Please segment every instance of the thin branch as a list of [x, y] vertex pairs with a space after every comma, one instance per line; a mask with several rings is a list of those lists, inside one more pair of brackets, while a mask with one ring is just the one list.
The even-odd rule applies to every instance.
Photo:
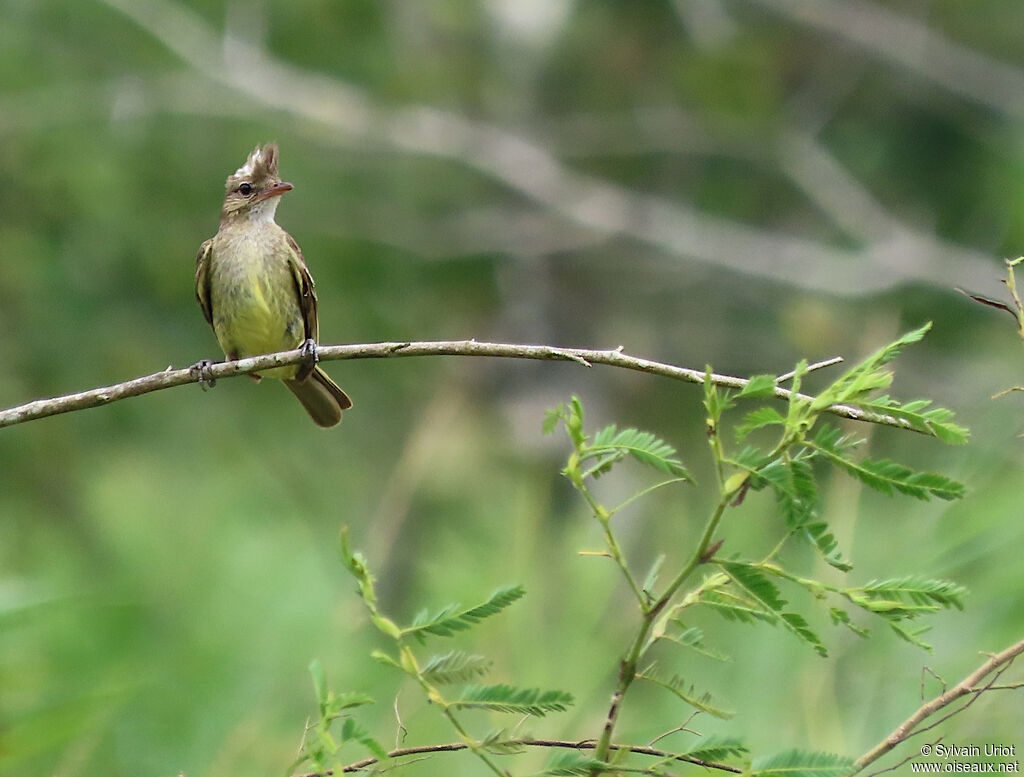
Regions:
[[[672, 761], [679, 761], [721, 771], [740, 774], [744, 770], [733, 765], [712, 761], [708, 761], [683, 754], [673, 753], [648, 746], [617, 744], [612, 744], [610, 749], [655, 757]], [[597, 746], [593, 740], [576, 741], [526, 738], [528, 739], [511, 740], [506, 743], [512, 745], [580, 750], [592, 750]], [[468, 745], [462, 741], [449, 743], [394, 749], [387, 754], [388, 759], [399, 758], [430, 753], [458, 751], [468, 749]], [[378, 763], [380, 759], [373, 757], [368, 758], [343, 766], [339, 773], [348, 773], [360, 771]], [[322, 772], [309, 772], [293, 777], [324, 777], [338, 773], [334, 770], [329, 769]]]
[[[587, 367], [598, 364], [622, 368], [696, 384], [704, 384], [705, 371], [680, 367], [628, 355], [621, 349], [597, 350], [536, 345], [492, 343], [463, 340], [459, 341], [401, 342], [321, 346], [318, 352], [321, 361], [422, 356], [472, 356], [573, 362]], [[175, 369], [169, 367], [163, 371], [116, 384], [73, 394], [38, 400], [0, 411], [0, 428], [54, 415], [105, 405], [124, 399], [171, 387], [200, 382], [200, 373], [193, 368]], [[299, 363], [304, 358], [301, 351], [293, 350], [210, 365], [206, 376], [216, 380]], [[872, 413], [848, 405], [832, 405], [827, 411], [845, 418], [915, 431], [905, 420], [882, 414]], [[711, 380], [717, 386], [740, 389], [749, 382], [745, 379], [712, 373]], [[793, 392], [776, 386], [773, 393], [779, 399], [788, 400]], [[797, 395], [804, 400], [813, 399], [805, 395]]]
[[[855, 774], [887, 753], [914, 734], [927, 730], [933, 726], [919, 728], [926, 719], [965, 696], [972, 696], [966, 707], [985, 691], [993, 689], [995, 681], [1009, 666], [1016, 657], [1024, 652], [1024, 639], [992, 656], [976, 670], [947, 691], [924, 704], [905, 721], [877, 745], [856, 760], [856, 770], [850, 774]], [[997, 673], [987, 686], [979, 686], [982, 680], [993, 672]]]

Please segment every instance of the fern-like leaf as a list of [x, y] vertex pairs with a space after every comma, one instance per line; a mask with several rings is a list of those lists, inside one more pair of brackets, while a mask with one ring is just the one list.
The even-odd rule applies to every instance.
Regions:
[[892, 379], [892, 372], [880, 369], [893, 359], [908, 345], [920, 341], [931, 327], [930, 323], [902, 336], [895, 341], [883, 347], [849, 370], [819, 395], [811, 405], [811, 412], [819, 411], [833, 404], [854, 403], [864, 399], [871, 393], [889, 386]]
[[427, 634], [448, 637], [457, 632], [466, 630], [485, 618], [496, 614], [520, 598], [525, 594], [525, 589], [520, 585], [498, 588], [486, 601], [469, 609], [461, 610], [459, 604], [450, 604], [433, 614], [425, 610], [417, 614], [412, 624], [401, 631], [402, 636], [413, 636], [422, 643]]
[[488, 733], [483, 739], [480, 744], [481, 748], [491, 753], [498, 755], [511, 755], [520, 753], [526, 751], [526, 746], [511, 732], [507, 729], [503, 728]]
[[688, 684], [678, 675], [667, 676], [658, 669], [656, 665], [653, 664], [637, 674], [637, 678], [642, 679], [667, 689], [689, 705], [720, 719], [729, 719], [736, 713], [715, 706], [712, 702], [711, 696], [709, 692], [699, 693], [692, 684]]
[[763, 406], [747, 413], [742, 424], [737, 427], [735, 431], [737, 440], [742, 441], [751, 433], [756, 430], [771, 425], [784, 425], [786, 420], [775, 408], [768, 406]]
[[470, 654], [454, 650], [447, 653], [433, 656], [422, 666], [421, 673], [428, 682], [438, 685], [443, 685], [468, 682], [489, 672], [491, 662], [483, 656]]
[[794, 749], [769, 756], [763, 756], [754, 759], [747, 774], [751, 777], [843, 777], [854, 769], [854, 761], [847, 757], [829, 753], [809, 752]]
[[700, 598], [700, 604], [710, 607], [727, 620], [750, 624], [759, 621], [774, 624], [777, 617], [774, 612], [765, 610], [754, 601], [719, 590], [709, 590], [701, 593]]
[[559, 712], [565, 710], [575, 702], [571, 694], [561, 691], [542, 691], [538, 689], [520, 689], [504, 684], [485, 686], [466, 686], [459, 699], [449, 702], [452, 707], [471, 709], [483, 709], [498, 712], [504, 712], [537, 716], [543, 716], [550, 712]]
[[678, 634], [668, 633], [660, 634], [660, 639], [686, 647], [700, 654], [718, 661], [727, 662], [732, 661], [731, 657], [708, 646], [704, 642], [702, 629], [695, 627], [687, 627], [681, 622], [677, 620], [673, 621], [681, 630]]
[[686, 756], [706, 761], [719, 761], [732, 757], [740, 757], [749, 752], [748, 748], [738, 739], [731, 737], [724, 737], [712, 735], [698, 741], [691, 747], [681, 752], [673, 753], [679, 756]]
[[748, 597], [759, 605], [761, 609], [777, 616], [772, 622], [781, 622], [790, 632], [809, 645], [821, 656], [827, 656], [827, 650], [817, 634], [811, 630], [805, 619], [801, 615], [791, 612], [783, 612], [787, 602], [783, 599], [777, 587], [759, 570], [753, 566], [738, 562], [724, 562], [719, 565], [730, 578]]
[[342, 741], [357, 741], [361, 744], [376, 758], [380, 761], [384, 761], [388, 760], [387, 750], [369, 734], [370, 733], [352, 718], [346, 718], [342, 728]]
[[963, 598], [967, 593], [966, 588], [950, 581], [924, 578], [916, 576], [907, 576], [883, 581], [872, 581], [856, 589], [851, 589], [855, 596], [862, 597], [870, 602], [889, 601], [905, 602], [918, 606], [939, 606], [947, 608], [952, 607], [963, 610]]
[[581, 451], [581, 459], [600, 458], [602, 462], [587, 474], [602, 474], [616, 461], [628, 455], [645, 465], [669, 475], [690, 479], [690, 475], [676, 455], [676, 449], [651, 433], [633, 428], [629, 428], [619, 431], [613, 423], [595, 434], [592, 442]]
[[890, 460], [880, 460], [862, 459], [855, 462], [833, 447], [822, 445], [817, 438], [811, 446], [817, 451], [868, 486], [890, 496], [898, 492], [926, 501], [933, 496], [946, 500], [962, 499], [966, 491], [964, 485], [937, 473], [915, 472], [904, 466]]
[[559, 752], [552, 757], [547, 766], [539, 772], [534, 772], [530, 777], [571, 777], [577, 775], [585, 776], [597, 773], [622, 773], [618, 769], [602, 761], [574, 752]]

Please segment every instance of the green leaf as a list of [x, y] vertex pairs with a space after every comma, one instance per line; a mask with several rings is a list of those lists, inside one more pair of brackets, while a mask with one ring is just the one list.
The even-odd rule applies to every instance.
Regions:
[[543, 434], [548, 435], [552, 434], [557, 427], [558, 423], [564, 419], [567, 414], [564, 405], [560, 404], [555, 408], [548, 409], [545, 414], [544, 420], [542, 424], [542, 430]]
[[348, 536], [348, 527], [344, 526], [340, 533], [339, 552], [343, 563], [349, 571], [357, 580], [362, 598], [372, 612], [376, 605], [376, 596], [374, 588], [374, 580], [364, 556], [359, 551], [353, 552], [351, 549]]
[[483, 656], [468, 654], [462, 651], [453, 650], [447, 653], [433, 656], [425, 663], [421, 670], [422, 676], [430, 683], [438, 685], [467, 682], [485, 674], [489, 671], [491, 662]]
[[342, 737], [343, 741], [357, 741], [369, 750], [372, 755], [381, 761], [388, 761], [388, 754], [386, 749], [369, 734], [367, 730], [360, 725], [352, 718], [346, 718], [342, 728]]
[[719, 565], [738, 587], [765, 610], [780, 614], [787, 602], [782, 599], [778, 589], [761, 571], [750, 565], [739, 562], [721, 562]]
[[764, 610], [757, 603], [720, 590], [710, 590], [700, 593], [700, 603], [713, 609], [727, 620], [750, 624], [759, 621], [770, 623], [774, 623], [777, 617], [774, 612]]
[[787, 602], [781, 598], [778, 588], [758, 569], [754, 566], [738, 562], [721, 562], [720, 566], [730, 578], [750, 599], [754, 601], [763, 609], [779, 617], [772, 622], [781, 622], [790, 632], [809, 645], [821, 656], [827, 656], [827, 650], [817, 635], [809, 627], [806, 621], [801, 615], [791, 612], [782, 612]]
[[564, 418], [566, 426], [567, 432], [573, 444], [577, 449], [582, 447], [586, 442], [586, 436], [583, 432], [584, 413], [582, 403], [577, 395], [572, 396]]
[[773, 755], [755, 758], [746, 774], [752, 777], [844, 777], [852, 771], [855, 765], [853, 760], [847, 757], [829, 753], [809, 752], [793, 749]]
[[700, 654], [718, 661], [727, 662], [732, 661], [731, 657], [709, 647], [704, 643], [703, 632], [699, 627], [686, 627], [681, 621], [675, 620], [672, 622], [682, 630], [678, 634], [668, 633], [660, 634], [659, 638], [688, 648]]
[[600, 475], [607, 471], [614, 462], [628, 455], [645, 465], [667, 474], [690, 479], [690, 475], [677, 457], [675, 448], [658, 438], [652, 433], [630, 428], [618, 431], [616, 425], [612, 424], [599, 431], [594, 437], [592, 443], [580, 450], [582, 460], [597, 458], [603, 459], [599, 465], [586, 474]]
[[833, 462], [871, 488], [891, 496], [898, 492], [926, 501], [932, 496], [945, 500], [961, 499], [967, 491], [964, 485], [937, 473], [915, 472], [902, 465], [887, 459], [878, 460], [864, 459], [856, 461], [834, 454], [826, 448], [816, 448]]
[[970, 432], [967, 428], [952, 422], [954, 415], [953, 411], [943, 408], [924, 409], [931, 405], [931, 400], [915, 400], [901, 405], [898, 401], [885, 396], [851, 403], [866, 411], [899, 419], [915, 430], [932, 435], [949, 444], [965, 444], [968, 440]]
[[718, 427], [722, 414], [733, 406], [730, 392], [726, 390], [720, 393], [717, 386], [711, 379], [712, 373], [711, 365], [707, 365], [705, 371], [703, 404], [707, 413], [707, 424], [710, 430], [714, 430]]
[[920, 635], [925, 633], [930, 630], [930, 626], [922, 626], [913, 630], [899, 623], [893, 621], [889, 621], [888, 625], [899, 637], [909, 643], [927, 651], [932, 653], [932, 646], [928, 643], [920, 639]]
[[526, 751], [526, 746], [508, 729], [502, 728], [488, 733], [483, 739], [480, 744], [481, 748], [491, 753], [498, 755], [511, 755], [520, 753]]
[[577, 775], [585, 776], [600, 772], [605, 773], [610, 772], [614, 773], [618, 770], [601, 761], [576, 752], [568, 751], [556, 753], [545, 768], [538, 772], [533, 773], [533, 777], [571, 777]]
[[449, 702], [450, 706], [469, 709], [483, 709], [498, 712], [504, 712], [537, 716], [543, 716], [548, 713], [564, 711], [575, 702], [571, 694], [561, 691], [542, 691], [538, 689], [519, 689], [503, 684], [485, 686], [466, 686], [459, 699]]
[[828, 523], [820, 522], [805, 525], [798, 536], [804, 537], [820, 554], [823, 560], [831, 566], [846, 573], [851, 570], [854, 566], [844, 559], [838, 550], [838, 544], [835, 538], [829, 531]]
[[880, 349], [849, 370], [821, 393], [811, 405], [811, 412], [819, 411], [831, 405], [855, 402], [864, 398], [873, 391], [888, 387], [892, 379], [892, 373], [881, 368], [893, 359], [908, 345], [920, 341], [931, 326], [930, 322], [922, 327], [906, 334]]
[[869, 637], [869, 631], [864, 628], [856, 626], [852, 621], [848, 613], [840, 608], [832, 607], [830, 610], [830, 616], [834, 625], [842, 625], [846, 627], [854, 633], [863, 638]]
[[649, 595], [653, 596], [653, 589], [657, 582], [659, 571], [666, 557], [665, 554], [660, 554], [655, 560], [646, 576], [640, 589]]
[[815, 632], [811, 630], [806, 620], [799, 613], [791, 612], [781, 613], [782, 622], [785, 623], [789, 630], [811, 646], [820, 656], [825, 657], [828, 655], [827, 649]]
[[656, 665], [653, 664], [637, 674], [637, 678], [642, 679], [667, 689], [689, 705], [720, 719], [730, 719], [735, 713], [718, 707], [712, 704], [710, 693], [704, 693], [699, 695], [692, 684], [688, 684], [676, 674], [668, 677], [659, 670]]
[[730, 757], [741, 757], [750, 751], [738, 738], [712, 735], [698, 741], [691, 748], [673, 754], [678, 755], [683, 755], [705, 761], [720, 761]]
[[737, 427], [735, 431], [737, 440], [741, 441], [747, 437], [751, 432], [769, 425], [785, 425], [786, 419], [776, 410], [772, 407], [768, 406], [763, 406], [747, 413], [742, 424]]
[[325, 707], [328, 699], [329, 690], [327, 684], [326, 675], [321, 662], [317, 659], [313, 659], [308, 666], [308, 670], [311, 675], [317, 700], [322, 711]]
[[412, 636], [423, 642], [427, 634], [439, 636], [451, 636], [456, 632], [466, 630], [485, 618], [496, 614], [520, 598], [525, 594], [525, 589], [520, 585], [498, 588], [484, 603], [462, 611], [459, 604], [450, 604], [432, 615], [426, 610], [421, 611], [414, 619], [413, 624], [401, 631], [403, 636]]
[[887, 600], [894, 600], [921, 606], [937, 605], [941, 607], [963, 609], [963, 598], [967, 593], [967, 589], [951, 581], [925, 578], [917, 576], [906, 576], [882, 581], [873, 581], [850, 591], [870, 601]]
[[402, 669], [401, 664], [391, 656], [377, 649], [370, 652], [370, 657], [379, 662], [393, 668]]
[[759, 398], [773, 396], [777, 383], [776, 376], [764, 374], [752, 376], [747, 383], [736, 395], [737, 398]]

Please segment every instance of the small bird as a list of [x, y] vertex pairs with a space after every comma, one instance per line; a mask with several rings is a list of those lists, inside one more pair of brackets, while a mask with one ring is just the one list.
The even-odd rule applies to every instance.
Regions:
[[296, 241], [273, 220], [281, 195], [293, 189], [292, 183], [282, 181], [278, 173], [278, 148], [275, 142], [254, 148], [244, 165], [226, 179], [226, 193], [217, 234], [203, 243], [198, 253], [195, 280], [197, 300], [228, 361], [301, 347], [308, 357], [304, 363], [271, 369], [250, 376], [259, 382], [261, 375], [279, 379], [295, 394], [315, 423], [322, 427], [332, 427], [341, 421], [342, 411], [352, 406], [351, 400], [316, 363], [318, 328], [317, 305], [314, 282]]

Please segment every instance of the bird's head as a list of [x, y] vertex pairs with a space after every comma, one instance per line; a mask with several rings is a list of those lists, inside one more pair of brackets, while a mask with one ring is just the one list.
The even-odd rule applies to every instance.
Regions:
[[225, 198], [221, 215], [222, 221], [246, 218], [259, 221], [272, 221], [281, 195], [293, 188], [292, 184], [282, 181], [278, 173], [278, 148], [276, 143], [268, 143], [262, 147], [258, 146], [250, 153], [245, 163], [227, 178]]

